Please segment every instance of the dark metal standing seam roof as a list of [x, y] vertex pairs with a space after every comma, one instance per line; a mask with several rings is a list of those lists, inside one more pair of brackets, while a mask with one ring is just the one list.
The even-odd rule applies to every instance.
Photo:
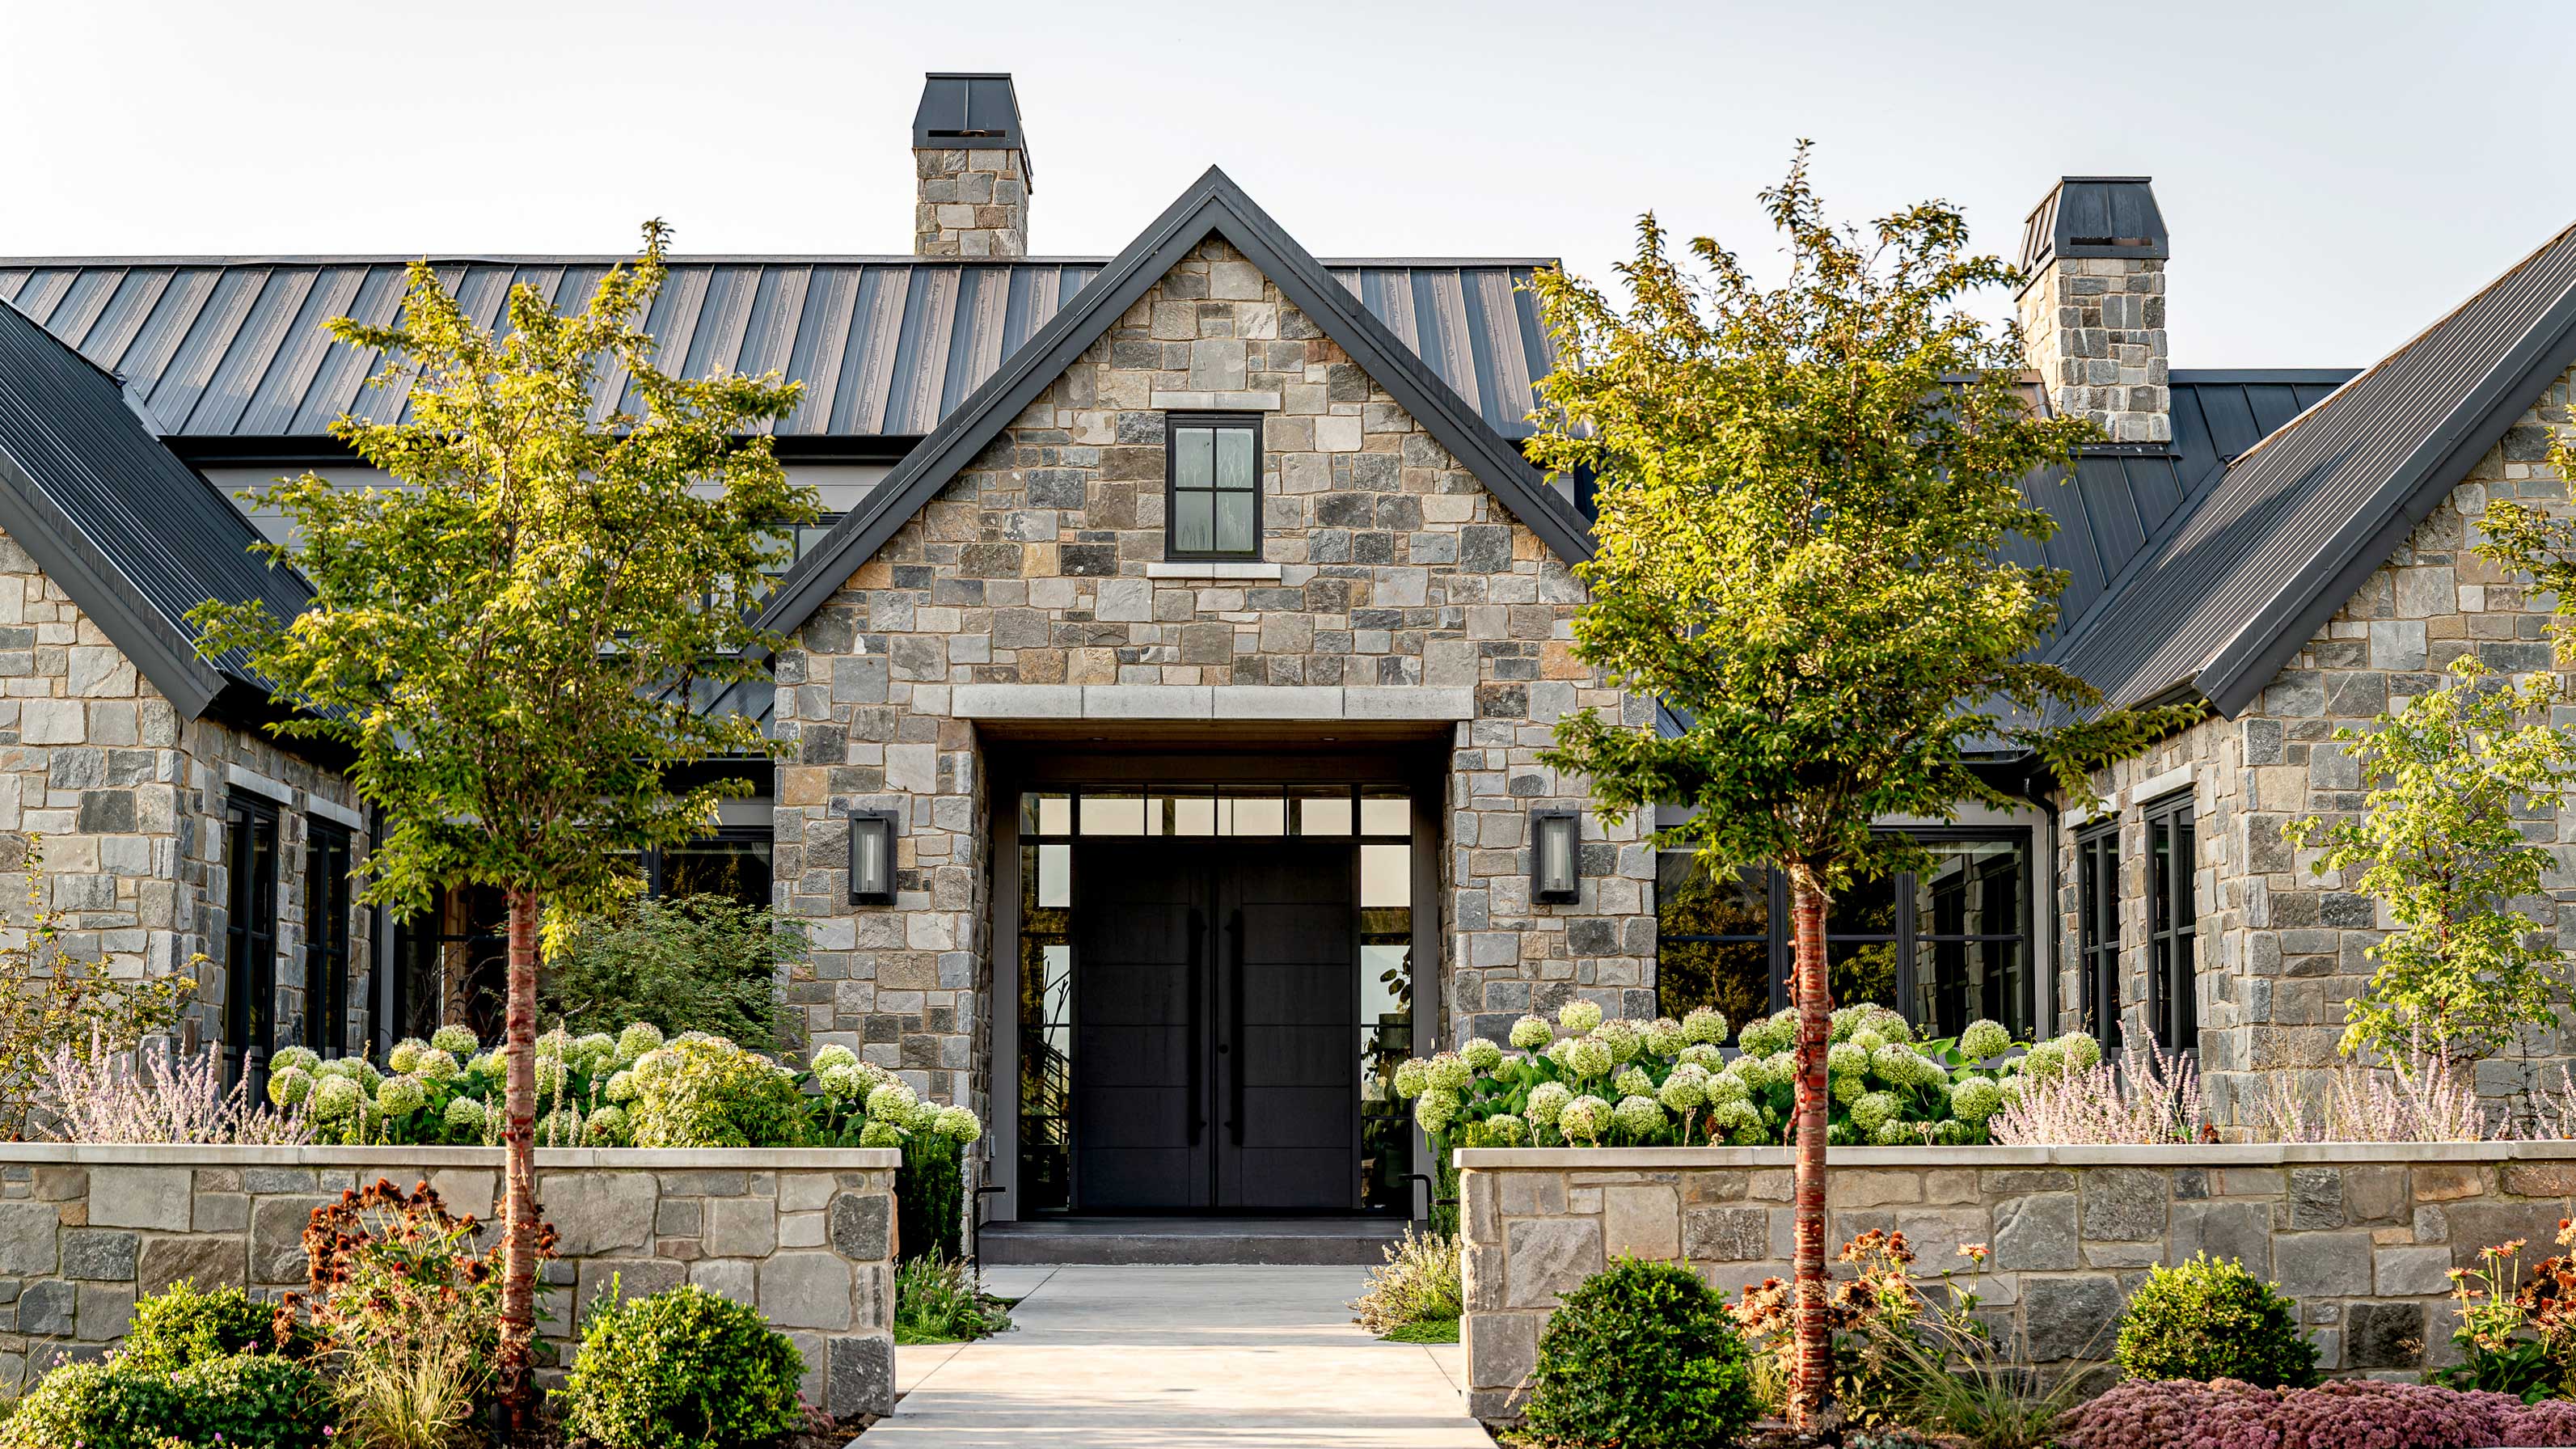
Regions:
[[280, 619], [292, 618], [308, 606], [310, 591], [291, 570], [272, 569], [247, 551], [260, 537], [234, 505], [153, 436], [130, 409], [116, 382], [16, 310], [0, 305], [0, 525], [187, 717], [196, 717], [230, 684], [261, 690], [237, 655], [209, 663], [197, 657], [186, 611], [209, 599], [265, 601]]
[[[988, 263], [869, 257], [744, 258], [676, 261], [645, 325], [684, 375], [777, 371], [806, 385], [805, 402], [774, 431], [790, 437], [909, 437], [929, 433], [1098, 273], [1102, 259], [1028, 259]], [[389, 325], [402, 302], [404, 258], [0, 259], [0, 302], [9, 302], [131, 386], [164, 435], [175, 439], [320, 438], [343, 412], [376, 419], [400, 416], [401, 392], [365, 386], [385, 361], [329, 339], [321, 324], [339, 314]], [[1527, 435], [1532, 383], [1553, 368], [1552, 346], [1520, 285], [1543, 260], [1366, 260], [1325, 263], [1333, 278], [1505, 438]], [[533, 284], [561, 310], [582, 304], [617, 257], [439, 259], [439, 276], [479, 321], [497, 323], [512, 284]], [[599, 411], [634, 403], [621, 376], [602, 377]]]
[[2251, 701], [2279, 669], [2391, 554], [2545, 387], [2576, 360], [2576, 227], [2569, 228], [2421, 334], [2237, 459], [2150, 547], [2053, 655], [2120, 704], [2194, 692], [2230, 715]]

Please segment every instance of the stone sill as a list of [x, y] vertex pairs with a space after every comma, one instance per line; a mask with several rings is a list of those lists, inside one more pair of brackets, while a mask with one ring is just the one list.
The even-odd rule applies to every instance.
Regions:
[[[506, 1163], [504, 1147], [425, 1146], [350, 1147], [181, 1144], [0, 1143], [0, 1164], [132, 1166], [373, 1168], [399, 1164], [433, 1168], [500, 1168]], [[539, 1170], [595, 1169], [892, 1171], [900, 1167], [901, 1151], [887, 1148], [655, 1149], [629, 1148], [539, 1148], [535, 1155]]]
[[[1902, 1147], [1832, 1147], [1826, 1156], [1834, 1168], [1936, 1170], [2130, 1166], [2149, 1167], [2254, 1167], [2312, 1163], [2338, 1164], [2576, 1160], [2576, 1140], [2533, 1142], [2352, 1143], [2006, 1146], [1930, 1148]], [[1796, 1151], [1786, 1147], [1658, 1147], [1654, 1148], [1456, 1148], [1452, 1162], [1462, 1170], [1632, 1171], [1636, 1170], [1793, 1169]]]
[[1145, 564], [1146, 577], [1154, 579], [1199, 579], [1254, 582], [1283, 580], [1284, 572], [1283, 564], [1252, 561], [1153, 561]]

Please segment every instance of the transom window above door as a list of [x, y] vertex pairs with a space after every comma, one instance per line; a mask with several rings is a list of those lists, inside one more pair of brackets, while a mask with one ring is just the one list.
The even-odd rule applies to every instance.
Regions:
[[1166, 513], [1167, 557], [1174, 560], [1258, 560], [1261, 556], [1259, 415], [1174, 413], [1167, 416], [1167, 482]]

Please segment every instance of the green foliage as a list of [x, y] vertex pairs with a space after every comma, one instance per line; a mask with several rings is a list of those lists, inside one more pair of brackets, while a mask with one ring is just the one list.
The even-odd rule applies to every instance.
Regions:
[[[502, 1286], [498, 1246], [477, 1251], [478, 1223], [449, 1212], [437, 1192], [424, 1183], [408, 1192], [381, 1178], [313, 1211], [306, 1227], [310, 1295], [304, 1303], [329, 1348], [335, 1394], [343, 1416], [341, 1449], [445, 1449], [470, 1437], [480, 1399], [494, 1383]], [[538, 1253], [550, 1257], [553, 1237], [551, 1227], [539, 1233]]]
[[2528, 821], [2576, 782], [2576, 743], [2549, 721], [2560, 694], [2554, 675], [2538, 673], [2518, 685], [2492, 679], [2478, 659], [2465, 655], [2450, 664], [2450, 679], [2361, 728], [2337, 729], [2372, 786], [2359, 817], [2299, 819], [2284, 826], [2292, 845], [2323, 847], [2313, 871], [2360, 871], [2348, 883], [2382, 901], [2398, 927], [2367, 950], [2377, 966], [2369, 991], [2350, 999], [2342, 1048], [2396, 1058], [2420, 1048], [2454, 1059], [2484, 1056], [2511, 1042], [2521, 1028], [2553, 1026], [2569, 987], [2563, 955], [2554, 938], [2514, 903], [2541, 894], [2545, 875], [2556, 866], [2550, 846], [2528, 837]]
[[[313, 604], [293, 621], [277, 621], [261, 603], [209, 602], [191, 613], [207, 656], [237, 649], [294, 712], [271, 728], [345, 746], [356, 791], [387, 816], [367, 861], [367, 900], [419, 910], [438, 888], [469, 882], [540, 893], [560, 938], [574, 913], [613, 910], [633, 888], [633, 852], [702, 834], [720, 798], [750, 790], [740, 779], [674, 786], [668, 766], [711, 756], [770, 754], [778, 745], [748, 716], [692, 708], [693, 687], [761, 678], [777, 639], [753, 628], [749, 612], [789, 554], [779, 528], [812, 518], [813, 493], [788, 484], [764, 425], [793, 411], [800, 391], [771, 377], [679, 378], [659, 368], [643, 321], [664, 282], [668, 228], [652, 222], [637, 262], [610, 270], [577, 313], [558, 314], [536, 286], [514, 285], [498, 325], [488, 328], [450, 294], [428, 262], [414, 263], [398, 322], [384, 327], [338, 317], [327, 328], [339, 342], [395, 361], [375, 380], [407, 388], [401, 422], [339, 421], [334, 435], [403, 487], [345, 490], [312, 473], [257, 491], [252, 501], [289, 519], [295, 543], [261, 550], [312, 584]], [[589, 416], [602, 393], [640, 400], [640, 412]]]
[[1352, 1303], [1356, 1323], [1381, 1338], [1392, 1338], [1411, 1325], [1448, 1322], [1454, 1339], [1456, 1320], [1463, 1314], [1462, 1242], [1455, 1236], [1437, 1233], [1417, 1234], [1408, 1223], [1400, 1240], [1383, 1248], [1385, 1263], [1371, 1270], [1364, 1296]]
[[1382, 1341], [1409, 1344], [1453, 1344], [1461, 1341], [1461, 1326], [1459, 1318], [1443, 1319], [1423, 1319], [1405, 1323], [1380, 1336]]
[[619, 1031], [632, 1022], [649, 1022], [671, 1036], [693, 1031], [724, 1037], [751, 1050], [775, 1054], [784, 1048], [793, 1030], [777, 987], [789, 963], [803, 959], [806, 941], [801, 926], [770, 911], [719, 896], [699, 895], [673, 900], [635, 899], [617, 914], [585, 920], [567, 945], [550, 960], [541, 991], [543, 1013], [576, 1034]]
[[[1718, 1053], [1728, 1029], [1722, 1016], [1702, 1009], [1683, 1021], [1606, 1021], [1586, 1002], [1562, 1012], [1557, 1028], [1532, 1015], [1514, 1025], [1515, 1053], [1487, 1041], [1403, 1064], [1393, 1076], [1395, 1092], [1416, 1101], [1416, 1122], [1448, 1146], [1778, 1144], [1793, 1139], [1795, 1013], [1785, 1012], [1745, 1024], [1732, 1059]], [[1991, 1021], [1974, 1022], [1958, 1037], [1918, 1041], [1899, 1013], [1863, 1004], [1838, 1010], [1828, 1020], [1830, 1104], [1826, 1140], [1835, 1144], [1965, 1145], [1986, 1143], [1988, 1117], [2019, 1096], [2024, 1080], [2090, 1068], [2100, 1059], [2094, 1039], [2080, 1033], [2037, 1044], [2016, 1056], [2006, 1029]]]
[[2181, 721], [2179, 712], [2102, 712], [2097, 690], [2034, 657], [2056, 620], [2063, 573], [2010, 561], [2011, 538], [2048, 539], [2055, 524], [2021, 492], [2029, 476], [2065, 465], [2093, 428], [2081, 417], [2038, 415], [2024, 401], [2018, 333], [1990, 328], [1965, 301], [2017, 278], [2001, 258], [1970, 254], [1961, 214], [1934, 201], [1883, 218], [1868, 238], [1831, 223], [1808, 181], [1803, 147], [1784, 182], [1763, 197], [1790, 250], [1788, 277], [1766, 289], [1713, 239], [1691, 243], [1697, 273], [1668, 254], [1665, 233], [1649, 215], [1623, 274], [1633, 300], [1621, 309], [1587, 283], [1550, 269], [1533, 279], [1560, 364], [1545, 381], [1530, 455], [1556, 472], [1589, 467], [1599, 479], [1598, 553], [1578, 569], [1591, 594], [1573, 623], [1576, 654], [1626, 691], [1662, 700], [1688, 726], [1675, 737], [1585, 710], [1563, 719], [1547, 763], [1589, 777], [1597, 803], [1613, 817], [1679, 802], [1696, 808], [1658, 843], [1695, 847], [1713, 877], [1744, 867], [1808, 865], [1832, 887], [1915, 863], [1917, 847], [1872, 825], [1890, 815], [1949, 820], [1966, 804], [2013, 804], [1968, 765], [1968, 752], [2002, 742], [2035, 750], [2072, 794], [2087, 790], [2085, 771]]
[[2298, 1325], [2294, 1305], [2231, 1259], [2213, 1259], [2204, 1253], [2172, 1268], [2150, 1267], [2147, 1280], [2130, 1299], [2116, 1342], [2115, 1359], [2125, 1376], [2137, 1379], [2234, 1379], [2264, 1387], [2309, 1387], [2318, 1382], [2317, 1347]]
[[1732, 1442], [1757, 1414], [1745, 1346], [1723, 1310], [1720, 1296], [1686, 1266], [1621, 1258], [1565, 1296], [1543, 1329], [1525, 1423], [1537, 1440], [1556, 1449], [1692, 1449]]
[[764, 1449], [797, 1428], [803, 1419], [796, 1389], [805, 1367], [798, 1351], [754, 1310], [692, 1284], [618, 1305], [614, 1279], [607, 1294], [591, 1306], [567, 1385], [554, 1394], [564, 1405], [567, 1431], [621, 1449]]
[[928, 1254], [956, 1257], [961, 1253], [964, 1209], [964, 1162], [960, 1143], [933, 1130], [906, 1134], [896, 1184], [898, 1238], [904, 1258]]
[[1009, 1328], [1008, 1313], [1000, 1301], [984, 1293], [963, 1260], [935, 1250], [905, 1260], [897, 1267], [894, 1336], [897, 1345], [967, 1341]]
[[135, 1372], [173, 1372], [200, 1361], [246, 1352], [279, 1352], [296, 1359], [310, 1358], [320, 1347], [320, 1338], [290, 1315], [283, 1320], [285, 1341], [278, 1340], [281, 1321], [276, 1305], [254, 1301], [238, 1286], [200, 1293], [192, 1280], [183, 1280], [163, 1293], [136, 1302], [128, 1331], [115, 1357], [120, 1369]]
[[113, 1055], [132, 1049], [142, 1038], [174, 1029], [195, 983], [179, 973], [117, 978], [104, 958], [75, 953], [65, 939], [66, 913], [53, 906], [47, 893], [41, 837], [27, 837], [21, 867], [29, 925], [0, 939], [0, 1141], [27, 1139], [49, 1079], [48, 1063], [63, 1053]]
[[[269, 1095], [280, 1106], [309, 1102], [308, 1118], [317, 1140], [338, 1145], [497, 1145], [506, 1124], [506, 1059], [498, 1052], [485, 1052], [467, 1028], [441, 1027], [433, 1042], [410, 1038], [397, 1044], [382, 1067], [362, 1057], [325, 1061], [305, 1048], [290, 1048], [273, 1059]], [[594, 1032], [578, 1037], [558, 1027], [535, 1039], [536, 1141], [541, 1146], [627, 1145], [626, 1102], [632, 1095], [616, 1081], [663, 1041], [658, 1029], [646, 1024], [616, 1033]]]
[[332, 1442], [329, 1391], [320, 1376], [307, 1366], [275, 1355], [252, 1353], [205, 1358], [173, 1372], [150, 1371], [118, 1363], [64, 1365], [53, 1370], [23, 1396], [0, 1430], [0, 1445], [12, 1449], [150, 1449], [168, 1439], [195, 1446], [221, 1444], [227, 1449], [319, 1449]]
[[[2482, 1247], [2476, 1268], [2451, 1270], [2457, 1324], [2451, 1337], [2460, 1358], [2456, 1364], [2427, 1373], [2427, 1381], [2456, 1389], [2507, 1393], [2529, 1403], [2576, 1392], [2576, 1275], [2576, 1257], [2550, 1256], [2535, 1266], [2527, 1279], [2518, 1280], [2518, 1260], [2524, 1239]], [[2562, 1246], [2576, 1246], [2576, 1225], [2564, 1220], [2557, 1239]]]
[[633, 1145], [648, 1147], [800, 1146], [807, 1140], [808, 1108], [793, 1074], [772, 1061], [717, 1037], [680, 1037], [640, 1058], [634, 1071], [635, 1096], [627, 1112]]

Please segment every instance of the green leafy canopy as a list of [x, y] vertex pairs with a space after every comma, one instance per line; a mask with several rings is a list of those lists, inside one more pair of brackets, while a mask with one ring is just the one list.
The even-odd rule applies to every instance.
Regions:
[[2023, 480], [2068, 460], [2095, 433], [2084, 418], [2040, 415], [2024, 401], [2018, 329], [1992, 327], [1961, 304], [2016, 277], [1999, 258], [1970, 254], [1964, 218], [1946, 203], [1926, 202], [1879, 220], [1871, 236], [1831, 224], [1809, 182], [1803, 144], [1784, 182], [1762, 195], [1791, 263], [1786, 281], [1766, 288], [1713, 239], [1689, 244], [1697, 269], [1673, 257], [1652, 214], [1641, 220], [1635, 258], [1619, 268], [1633, 299], [1624, 309], [1562, 271], [1542, 271], [1534, 283], [1560, 362], [1544, 383], [1532, 457], [1556, 472], [1589, 467], [1599, 478], [1598, 553], [1578, 568], [1592, 595], [1574, 621], [1575, 652], [1625, 690], [1662, 700], [1688, 725], [1677, 737], [1581, 712], [1560, 722], [1549, 764], [1589, 776], [1596, 802], [1612, 816], [1676, 802], [1698, 807], [1662, 843], [1695, 845], [1712, 868], [1805, 865], [1832, 886], [1905, 863], [1912, 847], [1870, 827], [1886, 816], [1951, 818], [1964, 802], [2009, 803], [1970, 763], [1992, 749], [2032, 749], [2071, 793], [2087, 790], [2085, 771], [2195, 717], [2192, 710], [2103, 711], [2097, 690], [2032, 656], [2056, 620], [2061, 573], [2011, 562], [2002, 553], [2013, 534], [2045, 541], [2054, 521], [2022, 494]]
[[[776, 643], [748, 614], [787, 555], [780, 528], [813, 517], [812, 493], [789, 484], [763, 428], [795, 408], [800, 390], [771, 376], [680, 379], [658, 368], [642, 321], [664, 280], [668, 228], [653, 222], [636, 263], [609, 271], [580, 310], [559, 314], [534, 286], [514, 286], [499, 330], [468, 316], [425, 261], [412, 265], [402, 316], [388, 327], [335, 318], [333, 337], [395, 360], [379, 377], [394, 424], [341, 419], [333, 432], [397, 486], [348, 490], [309, 473], [248, 495], [292, 522], [294, 543], [263, 548], [273, 565], [300, 568], [316, 596], [303, 615], [281, 622], [259, 603], [209, 602], [191, 613], [205, 655], [241, 650], [291, 713], [272, 728], [347, 746], [357, 793], [384, 810], [387, 828], [368, 858], [368, 900], [419, 908], [437, 887], [466, 882], [537, 891], [552, 915], [610, 908], [632, 885], [634, 851], [702, 834], [720, 797], [747, 789], [739, 780], [675, 787], [664, 772], [675, 761], [773, 750], [754, 720], [690, 708], [711, 686], [758, 677]], [[593, 421], [594, 400], [628, 396], [639, 406]]]

